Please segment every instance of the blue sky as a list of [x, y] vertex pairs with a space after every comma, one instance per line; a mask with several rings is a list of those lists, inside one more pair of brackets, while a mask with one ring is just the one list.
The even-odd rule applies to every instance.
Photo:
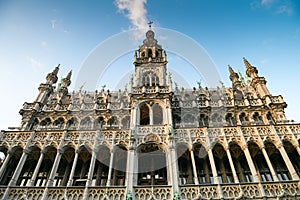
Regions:
[[[9, 126], [19, 126], [21, 120], [18, 113], [24, 102], [32, 102], [36, 98], [39, 84], [45, 81], [45, 77], [58, 63], [62, 64], [58, 77], [65, 76], [69, 70], [73, 70], [73, 80], [75, 80], [82, 64], [93, 49], [102, 42], [111, 36], [130, 29], [143, 27], [148, 20], [154, 21], [153, 27], [167, 28], [184, 34], [198, 42], [208, 53], [214, 62], [226, 86], [231, 86], [227, 65], [229, 64], [236, 70], [245, 71], [242, 58], [246, 57], [250, 63], [258, 68], [260, 75], [266, 78], [268, 87], [273, 95], [281, 94], [288, 105], [286, 112], [288, 119], [293, 119], [300, 122], [300, 111], [298, 103], [300, 96], [299, 82], [300, 66], [300, 2], [296, 0], [229, 0], [225, 1], [213, 0], [163, 0], [136, 0], [100, 1], [96, 0], [80, 1], [55, 0], [51, 1], [26, 0], [0, 0], [0, 90], [1, 94], [0, 103], [0, 129], [5, 129]], [[194, 77], [187, 69], [191, 67], [187, 62], [170, 53], [168, 67], [183, 73], [185, 78], [191, 86], [196, 86], [196, 80], [200, 77]], [[134, 56], [130, 53], [113, 62], [106, 76], [111, 77], [113, 73], [121, 69], [127, 72], [133, 69], [132, 60]], [[114, 89], [116, 83], [106, 83], [108, 88]], [[72, 84], [70, 90], [74, 89]]]

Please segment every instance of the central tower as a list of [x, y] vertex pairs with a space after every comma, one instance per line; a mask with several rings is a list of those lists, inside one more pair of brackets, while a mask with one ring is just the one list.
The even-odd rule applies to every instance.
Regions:
[[146, 38], [143, 43], [135, 53], [134, 58], [135, 72], [136, 78], [135, 83], [135, 87], [146, 86], [166, 86], [166, 63], [167, 65], [166, 56], [166, 52], [162, 48], [157, 42], [158, 41], [154, 38], [155, 34], [151, 29], [146, 32]]

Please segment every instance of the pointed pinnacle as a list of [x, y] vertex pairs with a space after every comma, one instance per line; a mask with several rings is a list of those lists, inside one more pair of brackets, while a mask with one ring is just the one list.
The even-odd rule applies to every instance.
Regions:
[[229, 64], [228, 67], [230, 74], [234, 74], [235, 73], [231, 66]]
[[70, 79], [69, 80], [71, 79], [72, 71], [71, 69], [70, 72], [67, 74], [66, 79]]
[[58, 64], [57, 68], [56, 66], [52, 73], [53, 74], [57, 75], [59, 70], [60, 64]]
[[247, 69], [251, 68], [252, 66], [249, 62], [244, 56], [243, 59], [245, 65]]

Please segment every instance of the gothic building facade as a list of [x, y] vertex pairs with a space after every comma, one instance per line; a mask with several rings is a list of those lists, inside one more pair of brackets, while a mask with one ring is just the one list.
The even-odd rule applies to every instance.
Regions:
[[150, 29], [146, 34], [146, 38], [134, 55], [135, 75], [131, 77], [128, 90], [111, 92], [103, 90], [92, 92], [83, 91], [69, 92], [68, 87], [71, 83], [71, 71], [61, 82], [60, 87], [55, 88], [59, 66], [47, 75], [45, 83], [40, 84], [38, 96], [34, 102], [24, 104], [20, 112], [22, 120], [20, 130], [0, 131], [0, 150], [6, 157], [1, 161], [0, 176], [0, 199], [53, 200], [132, 199], [195, 199], [300, 199], [300, 146], [300, 125], [287, 120], [284, 111], [287, 105], [281, 95], [273, 96], [267, 88], [265, 78], [258, 75], [258, 70], [244, 58], [244, 63], [249, 81], [245, 83], [229, 65], [230, 79], [233, 85], [229, 87], [206, 88], [200, 87], [189, 89], [172, 87], [172, 77], [166, 73], [167, 58], [166, 53], [154, 37], [154, 32]]

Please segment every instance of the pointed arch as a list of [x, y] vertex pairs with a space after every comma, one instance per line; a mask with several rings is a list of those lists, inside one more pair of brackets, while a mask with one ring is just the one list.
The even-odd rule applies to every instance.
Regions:
[[238, 176], [239, 181], [242, 182], [251, 182], [253, 181], [253, 177], [251, 173], [249, 165], [245, 156], [244, 152], [239, 145], [235, 142], [230, 142], [229, 147], [230, 153], [232, 156], [233, 161], [235, 169]]
[[92, 179], [92, 185], [95, 186], [106, 186], [108, 179], [109, 166], [111, 153], [110, 149], [106, 146], [104, 145], [100, 145], [102, 146], [99, 146], [97, 151], [96, 154], [96, 161], [94, 169], [94, 171]]
[[193, 144], [193, 149], [197, 174], [200, 185], [201, 184], [213, 183], [213, 176], [210, 163], [207, 152], [203, 145], [200, 143], [198, 142]]
[[264, 157], [258, 145], [255, 143], [251, 141], [249, 142], [248, 143], [248, 148], [252, 158], [254, 164], [257, 172], [260, 177], [260, 180], [264, 182], [269, 181], [273, 181], [273, 179], [270, 170]]
[[233, 176], [229, 162], [227, 155], [227, 154], [224, 148], [221, 144], [217, 143], [213, 148], [213, 154], [217, 171], [218, 175], [219, 182], [222, 183], [234, 183]]
[[276, 147], [272, 142], [267, 140], [265, 143], [265, 148], [269, 157], [273, 167], [279, 180], [279, 181], [283, 181], [290, 180], [292, 179], [285, 162], [284, 161], [279, 151]]
[[1, 176], [0, 185], [8, 185], [8, 184], [12, 177], [17, 167], [19, 161], [23, 152], [23, 150], [20, 146], [16, 146], [11, 149], [11, 153], [12, 155], [8, 162], [8, 167], [4, 171], [4, 173], [0, 175]]
[[21, 186], [30, 186], [30, 181], [31, 179], [37, 163], [39, 159], [41, 151], [37, 146], [33, 146], [29, 148], [30, 152], [31, 153], [29, 153], [23, 166], [20, 174], [16, 183], [16, 185]]
[[145, 103], [143, 103], [140, 107], [140, 120], [139, 124], [142, 125], [149, 125], [150, 123], [150, 107]]
[[163, 110], [161, 106], [157, 103], [155, 103], [152, 105], [153, 117], [153, 125], [163, 124]]
[[179, 143], [176, 147], [177, 156], [177, 160], [179, 175], [179, 184], [181, 185], [190, 184], [194, 184], [193, 178], [193, 174], [191, 157], [189, 149], [187, 144], [183, 143]]
[[287, 154], [288, 154], [288, 156], [292, 164], [298, 175], [299, 177], [300, 175], [300, 157], [296, 149], [292, 144], [290, 141], [286, 140], [284, 140], [283, 143], [283, 145]]
[[44, 150], [45, 154], [43, 160], [39, 169], [38, 174], [34, 183], [35, 186], [42, 187], [46, 185], [47, 180], [49, 176], [54, 162], [57, 151], [57, 150], [54, 146], [50, 145], [51, 146], [47, 146]]

